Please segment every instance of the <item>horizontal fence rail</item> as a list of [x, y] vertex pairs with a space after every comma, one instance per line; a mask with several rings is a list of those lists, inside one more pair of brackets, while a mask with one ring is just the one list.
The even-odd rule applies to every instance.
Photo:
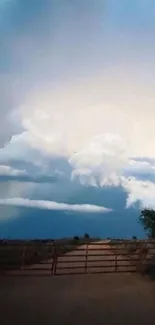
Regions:
[[37, 275], [42, 276], [40, 275], [56, 276], [74, 274], [104, 273], [123, 272], [139, 272], [144, 271], [155, 262], [155, 240], [144, 240], [146, 241], [138, 240], [114, 240], [93, 242], [89, 241], [82, 242], [73, 240], [68, 242], [34, 243], [29, 242], [21, 244], [15, 243], [0, 243], [0, 275], [6, 275], [10, 276], [16, 275], [20, 276]]

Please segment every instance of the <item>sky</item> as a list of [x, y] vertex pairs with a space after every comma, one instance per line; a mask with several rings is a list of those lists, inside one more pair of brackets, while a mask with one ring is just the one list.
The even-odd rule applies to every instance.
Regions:
[[0, 204], [0, 237], [15, 238], [53, 238], [78, 235], [89, 232], [91, 236], [129, 238], [134, 235], [144, 239], [146, 235], [138, 221], [140, 210], [145, 207], [155, 209], [155, 130], [154, 126], [155, 114], [155, 44], [154, 40], [155, 26], [155, 2], [151, 0], [40, 0], [0, 0]]

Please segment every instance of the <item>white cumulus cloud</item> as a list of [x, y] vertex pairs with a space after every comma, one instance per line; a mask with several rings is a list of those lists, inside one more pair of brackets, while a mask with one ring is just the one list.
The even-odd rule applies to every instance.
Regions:
[[24, 198], [16, 197], [18, 198], [14, 198], [0, 199], [0, 205], [8, 206], [24, 207], [35, 208], [51, 210], [56, 210], [69, 211], [85, 213], [103, 213], [110, 212], [113, 210], [102, 206], [99, 206], [87, 204], [80, 204], [82, 205], [76, 204], [73, 205], [69, 204], [61, 203], [49, 201], [39, 200], [32, 200]]
[[146, 161], [145, 161], [145, 157], [144, 160], [144, 161], [137, 161], [133, 159], [130, 159], [128, 164], [124, 167], [124, 170], [131, 173], [131, 174], [134, 173], [140, 174], [138, 173], [145, 174], [145, 173], [154, 174], [155, 172], [155, 161], [150, 162]]
[[126, 178], [122, 177], [121, 182], [121, 184], [124, 189], [127, 193], [128, 197], [127, 198], [126, 207], [128, 208], [136, 203], [138, 203], [141, 209], [142, 208], [146, 207], [151, 208], [155, 208], [155, 183], [153, 183], [150, 181], [144, 181], [138, 180], [134, 177]]
[[[46, 159], [57, 156], [61, 157], [69, 162], [73, 169], [71, 176], [73, 180], [78, 179], [83, 185], [100, 186], [123, 186], [129, 194], [128, 202], [134, 202], [139, 196], [144, 203], [144, 192], [148, 199], [152, 190], [146, 191], [142, 183], [135, 180], [123, 182], [121, 178], [125, 172], [132, 173], [154, 173], [155, 165], [146, 161], [136, 162], [132, 157], [140, 157], [155, 158], [154, 142], [155, 136], [155, 98], [154, 94], [155, 84], [155, 77], [154, 33], [150, 32], [153, 25], [143, 33], [144, 28], [138, 28], [136, 33], [132, 26], [124, 30], [120, 17], [115, 18], [120, 9], [110, 8], [104, 23], [100, 8], [96, 3], [97, 12], [90, 7], [79, 16], [80, 10], [78, 10], [67, 1], [66, 6], [49, 5], [45, 11], [41, 10], [41, 17], [45, 24], [38, 24], [39, 16], [30, 17], [33, 21], [30, 28], [22, 19], [18, 34], [16, 22], [16, 14], [11, 15], [12, 23], [5, 19], [7, 25], [4, 29], [4, 63], [6, 58], [6, 53], [11, 53], [12, 60], [9, 73], [0, 72], [0, 147], [9, 142], [5, 149], [0, 151], [0, 155], [4, 154], [7, 159], [31, 160], [38, 164], [42, 165]], [[12, 174], [19, 174], [18, 170], [1, 167], [1, 173]], [[148, 5], [149, 13], [143, 12], [147, 22], [153, 23], [148, 18], [153, 11]], [[37, 149], [45, 159], [38, 159], [34, 150]], [[124, 10], [125, 17], [128, 21], [128, 12]], [[131, 12], [131, 22], [135, 18]], [[22, 8], [17, 4], [17, 11]], [[9, 2], [2, 0], [3, 4]], [[15, 133], [19, 134], [11, 138]], [[149, 189], [154, 185], [148, 185]], [[117, 20], [111, 24], [113, 19]], [[78, 8], [82, 8], [80, 3]], [[100, 27], [104, 25], [105, 29]]]
[[0, 165], [0, 176], [26, 176], [27, 174], [25, 170], [19, 170], [14, 168], [10, 166], [2, 165]]
[[78, 152], [73, 154], [69, 161], [71, 165], [72, 165], [74, 169], [72, 173], [72, 180], [78, 177], [81, 182], [84, 180], [90, 185], [97, 185], [103, 186], [110, 185], [119, 186], [118, 174], [120, 176], [122, 172], [122, 168], [128, 163], [128, 159], [126, 154], [126, 150], [125, 143], [120, 136], [106, 133], [99, 136], [94, 137], [83, 149]]

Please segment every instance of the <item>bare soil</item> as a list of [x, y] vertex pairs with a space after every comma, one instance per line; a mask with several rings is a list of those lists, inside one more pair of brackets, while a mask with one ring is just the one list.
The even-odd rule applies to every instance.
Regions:
[[101, 324], [114, 325], [135, 325], [140, 324], [155, 325], [155, 291], [152, 283], [134, 274], [127, 274], [112, 273], [114, 274], [92, 275], [81, 275], [54, 277], [10, 277], [0, 278], [0, 324], [10, 325], [12, 322], [17, 325], [40, 325], [44, 324], [61, 325], [61, 324], [68, 325], [87, 325]]

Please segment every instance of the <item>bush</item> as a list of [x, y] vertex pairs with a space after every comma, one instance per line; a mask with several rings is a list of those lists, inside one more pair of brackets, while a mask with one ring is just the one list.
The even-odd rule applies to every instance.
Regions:
[[79, 241], [79, 237], [78, 236], [74, 236], [74, 238], [72, 238], [76, 241]]

